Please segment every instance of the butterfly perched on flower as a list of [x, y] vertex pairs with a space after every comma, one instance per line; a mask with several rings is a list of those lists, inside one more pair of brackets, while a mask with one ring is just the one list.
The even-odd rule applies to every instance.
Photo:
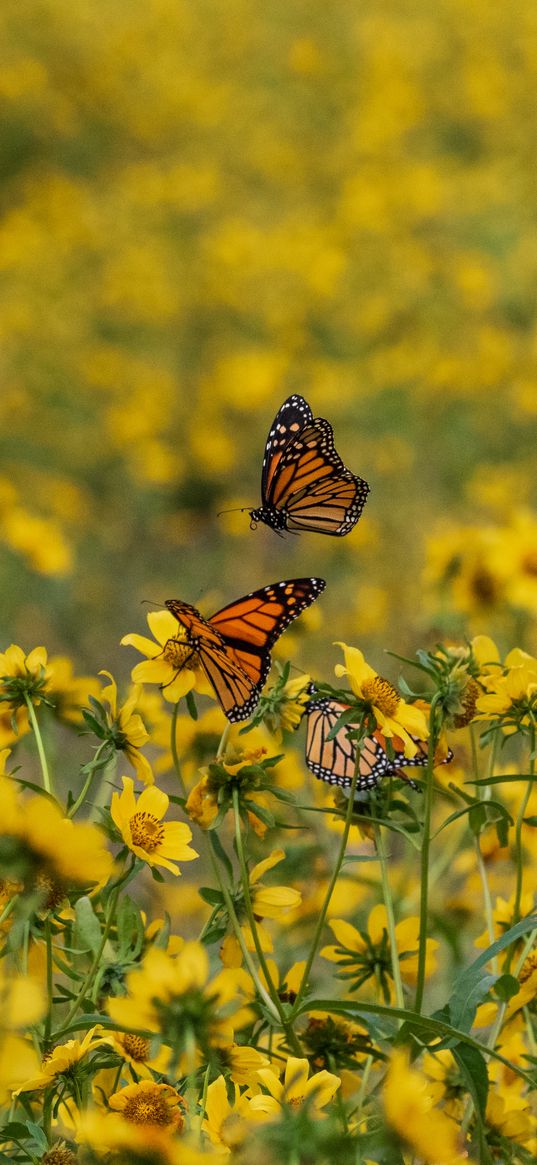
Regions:
[[361, 515], [369, 490], [368, 484], [346, 468], [334, 446], [332, 427], [327, 420], [313, 417], [311, 408], [301, 396], [293, 394], [284, 403], [278, 412], [270, 429], [263, 460], [261, 490], [262, 506], [249, 512], [253, 529], [258, 521], [265, 523], [277, 532], [285, 530], [293, 532], [310, 531], [341, 537], [351, 530]]
[[326, 585], [323, 579], [311, 577], [273, 583], [236, 600], [206, 619], [190, 604], [174, 599], [165, 601], [167, 607], [186, 632], [184, 643], [187, 650], [180, 667], [200, 665], [212, 686], [224, 713], [232, 723], [245, 719], [254, 711], [271, 666], [270, 650], [286, 627], [319, 597]]
[[[329, 736], [342, 714], [349, 710], [349, 705], [327, 697], [310, 700], [305, 709], [307, 717], [306, 765], [316, 777], [331, 784], [346, 788], [350, 787], [353, 779], [356, 756], [355, 743], [346, 735], [350, 725], [343, 724], [329, 740]], [[403, 742], [395, 736], [388, 739], [378, 730], [363, 740], [361, 749], [356, 791], [370, 790], [375, 787], [382, 778], [394, 775], [400, 776], [416, 790], [416, 783], [399, 771], [408, 767], [425, 767], [428, 760], [428, 750], [426, 742], [412, 737], [418, 750], [414, 757], [405, 756]], [[447, 763], [454, 757], [450, 749], [446, 757], [442, 757], [439, 763]]]

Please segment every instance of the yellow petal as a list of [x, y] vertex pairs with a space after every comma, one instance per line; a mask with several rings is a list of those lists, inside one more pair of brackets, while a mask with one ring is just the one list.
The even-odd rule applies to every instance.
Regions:
[[183, 634], [177, 621], [170, 611], [166, 609], [147, 613], [147, 620], [151, 633], [160, 645], [164, 646], [167, 641], [178, 637]]

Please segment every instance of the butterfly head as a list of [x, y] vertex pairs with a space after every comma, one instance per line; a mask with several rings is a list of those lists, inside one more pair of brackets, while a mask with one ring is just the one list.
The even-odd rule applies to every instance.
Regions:
[[277, 510], [273, 508], [260, 507], [249, 511], [250, 521], [250, 529], [255, 530], [259, 522], [264, 523], [277, 532], [283, 531], [287, 529], [287, 514], [285, 510]]

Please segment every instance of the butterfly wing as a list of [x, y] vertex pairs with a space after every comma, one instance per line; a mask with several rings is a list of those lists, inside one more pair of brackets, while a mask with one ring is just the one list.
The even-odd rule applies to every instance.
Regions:
[[304, 399], [297, 394], [293, 394], [282, 405], [273, 422], [267, 439], [263, 461], [261, 490], [263, 507], [267, 504], [279, 463], [285, 448], [308, 423], [312, 421], [313, 415], [310, 407]]
[[233, 722], [246, 719], [255, 709], [271, 665], [270, 650], [285, 628], [319, 596], [326, 586], [324, 580], [317, 578], [304, 578], [275, 583], [242, 597], [219, 611], [208, 620], [204, 619], [196, 609], [178, 600], [168, 600], [166, 605], [184, 627], [198, 655], [201, 666], [214, 689], [227, 719]]
[[302, 578], [271, 584], [247, 595], [224, 608], [211, 617], [210, 623], [222, 637], [228, 648], [260, 691], [270, 670], [270, 650], [287, 626], [315, 601], [326, 585], [323, 579], [315, 578]]
[[[326, 698], [309, 701], [306, 707], [307, 719], [306, 760], [307, 767], [320, 779], [330, 784], [346, 788], [350, 787], [353, 781], [356, 753], [354, 743], [347, 738], [347, 726], [343, 725], [332, 739], [328, 739], [329, 734], [348, 705]], [[379, 746], [374, 737], [369, 737], [364, 742], [361, 750], [359, 772], [356, 785], [356, 791], [363, 791], [375, 787], [379, 780], [387, 771], [387, 755]]]
[[[348, 705], [326, 698], [309, 701], [306, 710], [307, 716], [306, 765], [314, 775], [330, 784], [348, 788], [352, 784], [356, 753], [354, 743], [347, 738], [347, 726], [343, 725], [331, 740], [326, 739]], [[361, 751], [359, 773], [356, 786], [357, 792], [374, 788], [380, 779], [393, 774], [407, 780], [413, 788], [417, 788], [414, 782], [399, 771], [408, 767], [425, 767], [428, 759], [427, 744], [415, 739], [419, 752], [412, 758], [405, 757], [403, 742], [392, 739], [391, 748], [392, 755], [388, 755], [386, 738], [378, 731], [364, 740]], [[441, 763], [449, 763], [453, 756], [450, 749], [447, 758]]]
[[276, 529], [286, 529], [298, 532], [307, 530], [341, 537], [350, 531], [361, 515], [369, 490], [367, 483], [347, 469], [335, 448], [331, 424], [323, 418], [313, 418], [311, 410], [302, 397], [293, 396], [285, 402], [276, 418], [270, 433], [263, 465], [262, 484], [262, 508], [251, 513], [253, 520], [262, 520]]

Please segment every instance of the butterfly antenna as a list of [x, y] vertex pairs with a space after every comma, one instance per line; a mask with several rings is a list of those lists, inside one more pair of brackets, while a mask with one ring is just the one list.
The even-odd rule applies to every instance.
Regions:
[[154, 600], [144, 599], [141, 601], [141, 605], [145, 605], [145, 604], [154, 606], [160, 608], [164, 609], [165, 604]]
[[230, 513], [237, 512], [250, 512], [250, 507], [239, 507], [228, 509], [221, 511], [217, 512], [216, 517]]

